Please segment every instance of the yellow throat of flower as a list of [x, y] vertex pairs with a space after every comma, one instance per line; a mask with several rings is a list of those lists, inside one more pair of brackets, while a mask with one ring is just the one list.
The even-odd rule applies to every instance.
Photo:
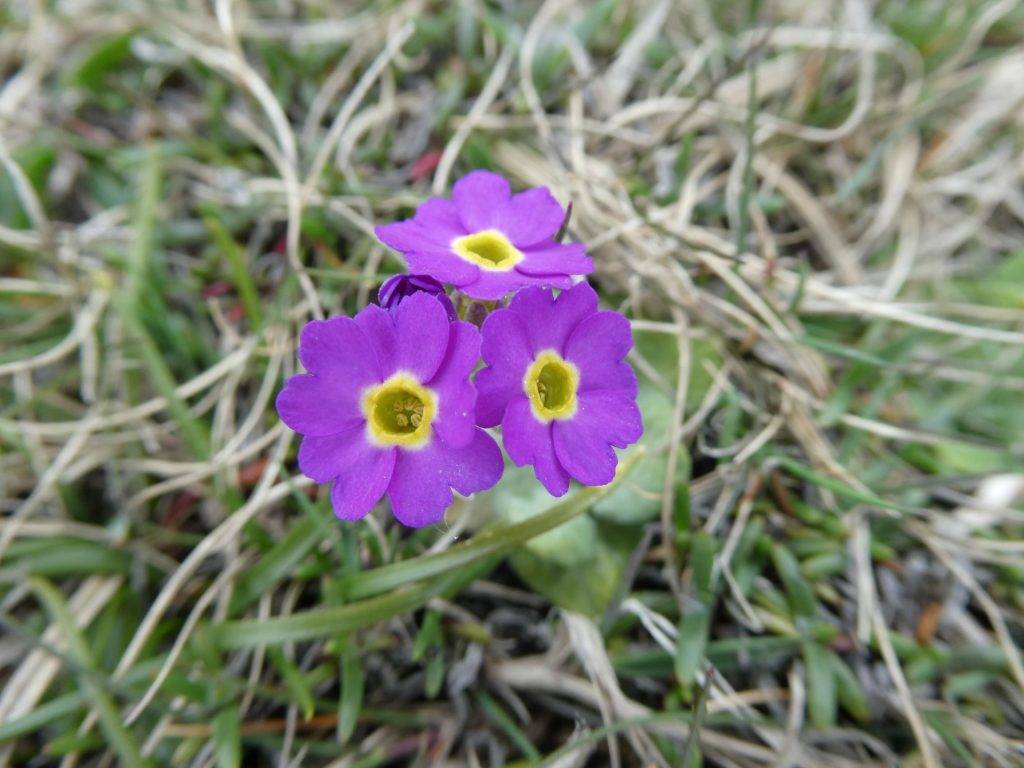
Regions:
[[456, 238], [451, 244], [452, 251], [463, 259], [483, 269], [491, 271], [509, 271], [517, 264], [523, 260], [524, 256], [508, 239], [503, 233], [494, 229], [489, 229]]
[[437, 412], [437, 394], [422, 385], [415, 377], [405, 373], [396, 373], [381, 384], [367, 389], [362, 396], [362, 410], [366, 419], [368, 436], [373, 444], [380, 446], [399, 446], [412, 449], [424, 446], [430, 439], [432, 422]]
[[579, 372], [575, 365], [565, 360], [552, 350], [545, 350], [538, 355], [528, 369], [523, 380], [524, 393], [529, 397], [534, 417], [545, 423], [552, 421], [573, 418], [577, 409], [577, 390], [579, 382]]

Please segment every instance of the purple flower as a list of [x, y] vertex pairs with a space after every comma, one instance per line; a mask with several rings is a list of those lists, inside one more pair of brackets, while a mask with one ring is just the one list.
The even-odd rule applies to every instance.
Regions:
[[564, 211], [546, 188], [536, 188], [512, 195], [508, 181], [499, 175], [485, 171], [474, 171], [455, 183], [451, 200], [434, 197], [418, 207], [413, 218], [376, 228], [375, 232], [383, 242], [404, 254], [411, 270], [451, 284], [470, 297], [493, 301], [528, 284], [568, 288], [572, 285], [571, 275], [591, 274], [593, 266], [582, 244], [560, 244], [552, 239], [564, 220]]
[[442, 304], [428, 294], [416, 293], [390, 312], [371, 304], [353, 318], [342, 317], [310, 322], [302, 331], [298, 358], [310, 374], [291, 377], [277, 399], [277, 411], [287, 426], [304, 435], [297, 460], [303, 473], [320, 483], [333, 482], [331, 497], [337, 517], [353, 521], [366, 515], [386, 492], [398, 521], [415, 528], [439, 521], [453, 500], [452, 488], [465, 495], [493, 486], [502, 475], [503, 457], [493, 438], [474, 425], [475, 387], [467, 380], [478, 360], [481, 338], [475, 327], [465, 322], [449, 322]]
[[423, 275], [399, 274], [388, 278], [380, 287], [378, 293], [378, 301], [381, 307], [387, 310], [393, 310], [405, 299], [417, 293], [422, 292], [435, 296], [446, 310], [449, 320], [455, 322], [458, 318], [455, 308], [450, 299], [446, 294], [443, 285], [429, 276]]
[[483, 324], [482, 356], [489, 367], [480, 370], [475, 379], [479, 395], [476, 414], [480, 426], [493, 426], [501, 422], [504, 447], [516, 465], [533, 464], [538, 479], [553, 496], [565, 494], [571, 477], [587, 485], [602, 485], [612, 481], [618, 460], [612, 446], [622, 448], [638, 440], [644, 430], [636, 403], [637, 383], [633, 369], [622, 360], [633, 344], [629, 322], [617, 312], [597, 310], [597, 295], [587, 283], [581, 283], [554, 298], [551, 291], [533, 287], [522, 289], [506, 308], [492, 313]]

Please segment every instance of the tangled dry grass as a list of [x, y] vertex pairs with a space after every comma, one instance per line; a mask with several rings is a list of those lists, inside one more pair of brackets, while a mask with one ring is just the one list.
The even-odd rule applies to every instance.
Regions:
[[[0, 338], [0, 676], [0, 763], [19, 765], [499, 765], [504, 763], [746, 766], [1021, 765], [1024, 760], [1024, 416], [1018, 406], [1024, 389], [1024, 14], [1016, 1], [733, 3], [657, 0], [487, 2], [12, 2], [0, 11]], [[495, 167], [521, 187], [544, 185], [573, 206], [571, 236], [588, 244], [604, 301], [631, 316], [639, 340], [633, 364], [665, 405], [647, 420], [657, 484], [632, 484], [651, 516], [596, 524], [602, 535], [630, 543], [615, 596], [587, 615], [500, 558], [541, 529], [490, 548], [475, 530], [494, 499], [465, 502], [445, 527], [409, 535], [381, 515], [341, 528], [294, 467], [294, 439], [273, 414], [273, 396], [295, 368], [295, 332], [306, 320], [358, 309], [399, 265], [371, 233], [473, 167]], [[583, 558], [575, 578], [595, 581], [602, 564]], [[596, 500], [580, 494], [573, 516]]]

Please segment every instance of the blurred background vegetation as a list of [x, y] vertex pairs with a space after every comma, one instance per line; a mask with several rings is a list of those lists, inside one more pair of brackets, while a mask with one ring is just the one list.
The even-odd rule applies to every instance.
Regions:
[[[301, 0], [137, 2], [6, 0], [0, 12], [0, 765], [32, 766], [501, 766], [1019, 766], [1024, 764], [1024, 356], [1024, 8], [1014, 0], [674, 1]], [[518, 188], [545, 185], [573, 209], [570, 237], [588, 244], [602, 301], [633, 320], [646, 435], [612, 488], [574, 490], [556, 504], [525, 471], [510, 470], [496, 490], [457, 503], [442, 525], [413, 532], [395, 524], [385, 506], [357, 525], [335, 521], [328, 498], [295, 469], [296, 438], [278, 422], [272, 400], [295, 366], [296, 331], [311, 318], [357, 311], [402, 264], [371, 233], [476, 167], [500, 171]]]

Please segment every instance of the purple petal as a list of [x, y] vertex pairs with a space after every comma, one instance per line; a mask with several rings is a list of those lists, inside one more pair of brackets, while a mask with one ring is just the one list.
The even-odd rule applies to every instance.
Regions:
[[500, 223], [500, 228], [519, 249], [550, 239], [559, 229], [566, 213], [546, 187], [530, 189], [512, 196], [502, 212]]
[[396, 448], [378, 449], [367, 442], [362, 425], [342, 433], [320, 437], [305, 437], [300, 447], [298, 461], [301, 472], [319, 483], [335, 480], [331, 495], [336, 515], [342, 519], [353, 520], [363, 517], [382, 496], [391, 478], [395, 460]]
[[464, 496], [488, 489], [499, 481], [504, 471], [504, 459], [496, 441], [484, 429], [475, 429], [473, 438], [466, 446], [457, 449], [449, 448], [449, 476], [452, 487]]
[[442, 440], [435, 439], [422, 449], [414, 451], [399, 451], [390, 485], [387, 492], [396, 518], [406, 526], [420, 527], [438, 522], [453, 500], [452, 487], [465, 495], [493, 486], [500, 478], [503, 468], [501, 453], [493, 439], [482, 430], [477, 429], [470, 443], [462, 448], [456, 449], [446, 446]]
[[418, 274], [427, 275], [437, 280], [458, 286], [475, 281], [479, 272], [478, 267], [456, 256], [451, 250], [451, 241], [467, 233], [452, 202], [442, 198], [431, 198], [418, 207], [413, 219], [393, 223], [375, 228], [375, 232], [380, 240], [403, 253], [411, 271]]
[[335, 317], [325, 321], [311, 321], [301, 330], [298, 356], [303, 366], [311, 373], [327, 377], [354, 378], [360, 382], [380, 374], [379, 362], [372, 346], [367, 343], [367, 339], [359, 325], [350, 317]]
[[526, 286], [568, 288], [573, 287], [572, 278], [565, 275], [528, 275], [514, 269], [506, 272], [496, 271], [480, 270], [479, 279], [470, 284], [459, 286], [460, 290], [470, 297], [482, 300], [495, 300]]
[[385, 309], [395, 308], [401, 300], [419, 292], [425, 292], [439, 295], [444, 293], [444, 288], [442, 284], [427, 275], [404, 274], [396, 274], [386, 280], [378, 289], [378, 304]]
[[362, 390], [370, 383], [351, 385], [349, 380], [337, 377], [317, 377], [309, 375], [298, 375], [290, 378], [276, 399], [277, 412], [284, 423], [292, 430], [304, 435], [328, 435], [347, 430], [362, 423], [363, 419], [359, 400]]
[[633, 345], [633, 341], [629, 321], [623, 316], [613, 311], [602, 311], [584, 319], [571, 334], [565, 346], [565, 357], [575, 364], [580, 372], [579, 392], [595, 390], [619, 390], [634, 398], [637, 393], [637, 379], [631, 366], [621, 361]]
[[578, 395], [578, 410], [573, 418], [555, 422], [552, 429], [555, 454], [559, 462], [571, 476], [586, 485], [605, 485], [613, 479], [618, 460], [611, 446], [625, 447], [639, 439], [643, 431], [640, 413], [633, 398], [619, 392], [595, 391]]
[[523, 322], [517, 314], [506, 309], [496, 311], [487, 318], [482, 329], [482, 357], [489, 367], [480, 370], [474, 379], [478, 394], [476, 410], [477, 424], [486, 427], [494, 426], [500, 423], [510, 400], [523, 394], [523, 377], [534, 356]]
[[327, 483], [346, 472], [349, 455], [358, 451], [359, 447], [366, 442], [364, 424], [358, 424], [338, 433], [320, 436], [305, 436], [301, 442], [298, 454], [298, 465], [301, 472], [319, 483]]
[[445, 355], [449, 338], [449, 323], [446, 312], [440, 303], [430, 295], [421, 293], [404, 300], [394, 313], [396, 338], [396, 349], [395, 360], [397, 369], [410, 372], [421, 382], [429, 381], [437, 371]]
[[420, 227], [427, 232], [431, 242], [446, 246], [450, 244], [452, 240], [469, 232], [465, 227], [460, 217], [457, 207], [452, 201], [442, 198], [431, 198], [417, 208], [414, 219]]
[[454, 306], [445, 292], [444, 286], [436, 280], [426, 275], [400, 274], [387, 279], [380, 287], [378, 291], [378, 302], [382, 309], [391, 311], [407, 298], [417, 293], [422, 292], [434, 296], [444, 307], [450, 321], [454, 323], [458, 318]]
[[479, 269], [477, 278], [472, 282], [458, 286], [461, 292], [472, 298], [488, 301], [500, 299], [524, 286], [536, 281], [525, 275], [519, 273], [514, 269], [507, 271], [494, 271]]
[[396, 465], [397, 449], [391, 448], [382, 450], [374, 448], [367, 443], [363, 443], [359, 450], [354, 450], [347, 454], [346, 469], [335, 479], [331, 492], [332, 505], [336, 516], [346, 520], [357, 520], [365, 516], [382, 497], [390, 482]]
[[401, 252], [422, 250], [425, 243], [446, 249], [452, 240], [467, 233], [452, 202], [442, 198], [432, 198], [421, 204], [417, 209], [414, 218], [376, 227], [374, 232], [382, 242]]
[[448, 248], [444, 248], [422, 244], [418, 250], [406, 252], [405, 259], [411, 271], [422, 274], [428, 274], [441, 282], [448, 283], [460, 288], [478, 280], [481, 272], [479, 267], [461, 258]]
[[561, 244], [555, 243], [548, 243], [528, 248], [520, 249], [526, 257], [516, 265], [515, 270], [530, 275], [583, 275], [592, 274], [594, 267], [592, 259], [585, 255], [585, 245], [578, 243]]
[[553, 496], [563, 496], [567, 490], [569, 485], [569, 475], [558, 461], [552, 443], [552, 424], [541, 424], [533, 415], [528, 399], [524, 396], [519, 396], [509, 402], [502, 421], [502, 440], [508, 455], [517, 466], [533, 465], [537, 479]]
[[373, 349], [379, 361], [380, 375], [377, 381], [382, 381], [396, 370], [395, 357], [396, 339], [395, 324], [392, 315], [375, 305], [368, 305], [355, 316], [354, 321], [363, 332], [368, 343]]
[[474, 410], [478, 393], [468, 379], [478, 360], [481, 341], [480, 332], [471, 324], [464, 322], [451, 323], [445, 358], [435, 376], [427, 385], [438, 394], [439, 410], [435, 424], [436, 432], [448, 446], [454, 448], [465, 446], [473, 439], [475, 432]]
[[479, 169], [463, 177], [454, 184], [452, 197], [460, 219], [467, 232], [473, 233], [492, 228], [500, 227], [502, 214], [509, 201], [511, 193], [509, 182], [500, 175]]
[[560, 294], [554, 301], [551, 292], [532, 287], [521, 290], [509, 305], [509, 309], [517, 313], [524, 321], [532, 348], [536, 352], [546, 349], [553, 349], [560, 354], [564, 354], [565, 343], [577, 325], [584, 319], [597, 312], [597, 295], [588, 283], [582, 282]]

